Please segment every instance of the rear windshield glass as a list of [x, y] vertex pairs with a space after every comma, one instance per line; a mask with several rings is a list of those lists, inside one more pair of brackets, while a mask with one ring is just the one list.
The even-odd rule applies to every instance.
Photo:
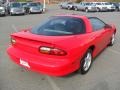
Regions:
[[11, 7], [21, 7], [21, 4], [19, 3], [13, 3], [12, 2]]
[[39, 3], [30, 3], [30, 6], [38, 6], [42, 4]]
[[41, 25], [37, 25], [39, 26], [33, 28], [31, 31], [31, 33], [40, 35], [53, 36], [69, 35], [80, 34], [85, 33], [85, 26], [83, 20], [81, 19], [69, 17], [65, 17], [61, 16], [63, 17], [52, 17], [47, 20], [44, 24]]

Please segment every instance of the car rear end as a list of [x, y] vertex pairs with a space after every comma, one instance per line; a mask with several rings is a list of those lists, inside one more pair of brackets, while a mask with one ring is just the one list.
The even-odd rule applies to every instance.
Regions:
[[5, 7], [0, 6], [0, 16], [4, 16], [3, 15], [5, 16], [6, 10], [5, 12]]
[[30, 3], [29, 12], [30, 13], [42, 13], [43, 11], [43, 5], [41, 3], [35, 2], [34, 3]]
[[97, 11], [97, 8], [95, 4], [89, 3], [91, 4], [85, 6], [87, 7], [89, 11]]
[[19, 15], [20, 14], [25, 14], [25, 12], [24, 8], [11, 8], [11, 11], [9, 11], [13, 14]]
[[[85, 28], [84, 23], [82, 19], [80, 19], [69, 17], [64, 17], [63, 15], [62, 19], [60, 15], [60, 17], [55, 17], [49, 20], [50, 22], [50, 24], [46, 23], [47, 24], [40, 26], [42, 27], [36, 27], [29, 31], [24, 31], [12, 34], [11, 37], [11, 44], [7, 50], [8, 53], [10, 57], [13, 61], [19, 65], [34, 71], [39, 72], [45, 74], [56, 76], [64, 76], [73, 72], [79, 68], [80, 66], [80, 58], [82, 58], [82, 53], [81, 55], [77, 55], [83, 52], [79, 51], [82, 49], [76, 49], [80, 45], [76, 44], [79, 42], [77, 41], [78, 40], [74, 41], [75, 39], [76, 38], [74, 34], [81, 34], [85, 32], [81, 31], [78, 32], [78, 28], [75, 29], [75, 27], [79, 26], [79, 30], [85, 30]], [[65, 21], [67, 21], [66, 23], [67, 27], [64, 28], [62, 25], [61, 27], [61, 23], [63, 26], [65, 23]], [[69, 31], [65, 31], [67, 30], [65, 28], [68, 28]], [[51, 27], [48, 26], [52, 24], [52, 27]], [[75, 25], [72, 23], [76, 23]], [[71, 43], [70, 45], [67, 44]], [[51, 30], [50, 28], [51, 28], [53, 29]], [[70, 42], [74, 42], [73, 41], [75, 42], [73, 43]], [[54, 26], [54, 30], [53, 28]], [[74, 31], [73, 29], [74, 27]]]
[[[38, 36], [37, 37], [35, 36], [31, 38], [27, 37], [29, 36], [29, 32], [25, 34], [22, 32], [20, 32], [18, 36], [18, 34], [15, 34], [11, 35], [11, 44], [7, 50], [8, 53], [11, 59], [16, 63], [21, 66], [31, 70], [45, 74], [57, 76], [63, 76], [73, 72], [74, 71], [79, 68], [79, 63], [77, 61], [73, 63], [72, 61], [76, 58], [71, 57], [70, 59], [69, 54], [65, 48], [66, 47], [60, 47], [51, 43], [52, 41], [48, 41], [50, 40], [46, 38], [51, 38], [51, 37], [42, 37], [37, 40]], [[21, 36], [23, 35], [27, 35], [25, 37]], [[44, 38], [45, 38], [47, 39], [45, 40]]]
[[25, 10], [20, 3], [14, 2], [12, 4], [11, 2], [10, 9], [10, 14], [12, 15], [16, 14], [17, 15], [25, 14]]
[[39, 7], [31, 7], [30, 10], [31, 13], [39, 13], [43, 11], [43, 9]]
[[108, 10], [106, 6], [102, 4], [104, 3], [101, 2], [92, 2], [96, 5], [97, 11], [107, 11]]
[[106, 2], [103, 4], [107, 7], [108, 11], [115, 11], [116, 8], [114, 4], [107, 2]]

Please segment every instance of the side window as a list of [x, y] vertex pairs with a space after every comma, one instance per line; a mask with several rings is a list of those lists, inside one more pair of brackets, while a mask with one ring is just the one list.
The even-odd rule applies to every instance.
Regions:
[[99, 19], [97, 18], [92, 18], [88, 19], [90, 20], [93, 30], [93, 31], [97, 31], [100, 30], [105, 27], [105, 23]]

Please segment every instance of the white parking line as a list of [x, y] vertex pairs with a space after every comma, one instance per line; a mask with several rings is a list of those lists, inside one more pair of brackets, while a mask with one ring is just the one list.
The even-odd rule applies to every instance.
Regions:
[[15, 32], [19, 32], [18, 31], [15, 25], [13, 23], [11, 26]]
[[49, 83], [52, 87], [52, 90], [61, 90], [52, 79], [51, 77], [47, 76], [46, 77]]
[[[53, 78], [51, 78], [48, 76], [46, 76], [47, 79], [53, 90], [60, 90], [60, 89], [52, 79]], [[15, 32], [19, 32], [18, 31], [15, 25], [13, 24], [12, 23], [12, 27]]]
[[107, 49], [110, 51], [117, 54], [120, 54], [120, 52], [112, 49]]

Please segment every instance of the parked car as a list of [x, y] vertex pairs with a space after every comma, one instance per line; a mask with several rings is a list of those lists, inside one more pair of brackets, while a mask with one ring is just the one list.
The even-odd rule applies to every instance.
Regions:
[[6, 14], [6, 10], [4, 6], [2, 5], [0, 5], [0, 16], [5, 16]]
[[113, 46], [115, 38], [116, 30], [115, 25], [111, 25], [107, 24], [98, 18], [96, 17], [90, 17], [75, 15], [58, 15], [50, 18], [43, 24], [37, 26], [33, 28], [27, 29], [25, 29], [19, 32], [11, 34], [11, 45], [7, 48], [7, 52], [10, 57], [12, 61], [21, 66], [29, 69], [30, 70], [36, 71], [42, 73], [55, 76], [64, 76], [69, 74], [77, 70], [81, 70], [81, 74], [86, 74], [89, 70], [95, 57], [106, 47], [109, 45]]
[[111, 3], [107, 2], [93, 2], [93, 4], [95, 4], [97, 8], [97, 11], [114, 11], [115, 10], [115, 6]]
[[82, 2], [74, 4], [74, 8], [77, 12], [77, 10], [81, 10], [86, 12], [93, 11], [97, 11], [97, 9], [95, 5], [96, 4], [94, 4], [87, 2]]
[[10, 14], [11, 15], [16, 15], [14, 14], [18, 15], [22, 15], [20, 14], [24, 15], [25, 13], [25, 11], [21, 4], [18, 2], [10, 2], [7, 7], [9, 15]]
[[120, 4], [116, 2], [113, 2], [113, 3], [117, 12], [118, 11], [120, 10], [119, 6], [120, 8]]
[[116, 9], [114, 4], [110, 2], [103, 2], [103, 4], [107, 6], [108, 11], [115, 11]]
[[65, 9], [69, 9], [67, 10], [73, 9], [73, 4], [75, 3], [71, 2], [63, 2], [59, 4], [60, 8]]
[[30, 13], [42, 13], [43, 11], [43, 5], [39, 2], [31, 2], [27, 4], [29, 14]]

